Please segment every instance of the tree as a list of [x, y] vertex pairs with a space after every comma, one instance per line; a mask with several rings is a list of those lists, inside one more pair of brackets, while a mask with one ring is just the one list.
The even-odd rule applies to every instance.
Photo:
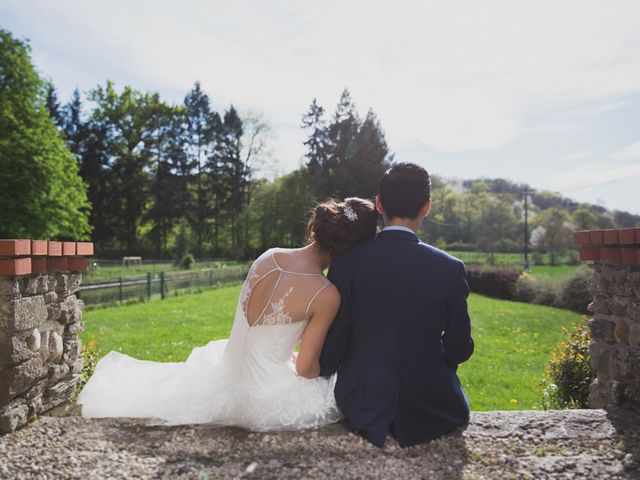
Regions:
[[568, 216], [566, 211], [557, 207], [551, 207], [540, 214], [540, 225], [545, 229], [538, 242], [538, 250], [549, 253], [551, 265], [558, 265], [558, 257], [564, 254], [571, 243], [571, 238], [572, 228], [568, 221]]
[[55, 126], [62, 127], [63, 123], [63, 117], [60, 105], [55, 87], [51, 81], [47, 81], [45, 84], [45, 93], [46, 97], [45, 104], [50, 116], [54, 122]]
[[92, 121], [98, 129], [103, 129], [105, 142], [103, 146], [106, 163], [111, 179], [110, 186], [114, 202], [110, 208], [117, 213], [118, 227], [115, 233], [126, 246], [126, 251], [132, 253], [138, 251], [138, 228], [148, 199], [149, 171], [151, 167], [154, 144], [157, 139], [157, 131], [162, 117], [160, 113], [166, 106], [161, 102], [157, 93], [143, 93], [126, 86], [119, 94], [111, 81], [103, 87], [97, 87], [91, 91], [89, 99], [96, 103], [92, 115]]
[[25, 42], [15, 39], [9, 32], [0, 29], [0, 172], [0, 238], [53, 238], [75, 240], [88, 240], [91, 232], [88, 218], [91, 206], [87, 199], [86, 188], [79, 175], [76, 163], [66, 146], [49, 113], [44, 85], [31, 62], [29, 46]]
[[220, 217], [220, 200], [221, 188], [219, 184], [220, 166], [213, 154], [217, 144], [221, 126], [219, 114], [212, 110], [209, 97], [202, 90], [200, 83], [196, 82], [192, 90], [188, 92], [184, 100], [186, 120], [186, 148], [187, 154], [186, 161], [195, 171], [195, 194], [196, 200], [195, 213], [189, 216], [192, 225], [196, 235], [196, 255], [201, 256], [203, 251], [203, 244], [208, 235], [208, 228], [207, 219], [210, 214], [214, 214], [215, 228], [215, 242], [217, 250], [218, 233]]
[[495, 264], [495, 253], [499, 251], [501, 241], [508, 238], [515, 238], [517, 230], [517, 220], [513, 211], [512, 205], [503, 200], [496, 195], [491, 195], [486, 193], [478, 195], [478, 204], [480, 207], [480, 215], [478, 225], [477, 247], [481, 250], [489, 253], [489, 263]]
[[373, 111], [369, 110], [364, 122], [361, 121], [349, 92], [346, 88], [342, 93], [332, 120], [329, 125], [325, 125], [323, 117], [324, 111], [314, 99], [308, 111], [303, 115], [302, 126], [312, 131], [305, 142], [307, 149], [307, 165], [312, 175], [316, 195], [320, 199], [332, 196], [343, 198], [350, 196], [372, 197], [376, 194], [380, 179], [386, 170], [390, 167], [393, 157], [389, 155], [389, 151], [384, 134], [379, 121]]

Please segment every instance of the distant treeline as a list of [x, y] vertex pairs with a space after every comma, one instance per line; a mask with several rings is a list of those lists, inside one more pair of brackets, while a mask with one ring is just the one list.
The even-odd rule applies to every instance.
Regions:
[[[269, 149], [269, 125], [256, 115], [241, 115], [233, 105], [218, 109], [197, 81], [179, 105], [168, 104], [156, 93], [139, 91], [128, 86], [118, 91], [110, 81], [91, 89], [84, 97], [76, 90], [68, 103], [60, 105], [54, 85], [40, 78], [31, 64], [28, 45], [0, 29], [0, 201], [0, 237], [93, 239], [99, 256], [110, 257], [133, 254], [159, 258], [182, 257], [188, 253], [209, 257], [252, 257], [270, 246], [298, 246], [305, 243], [306, 214], [316, 201], [332, 196], [343, 198], [349, 196], [374, 197], [382, 174], [394, 162], [379, 121], [371, 110], [361, 119], [347, 89], [330, 117], [314, 98], [300, 125], [307, 131], [305, 162], [298, 170], [270, 181], [258, 177], [259, 167]], [[523, 248], [524, 192], [527, 186], [499, 179], [456, 182], [433, 176], [433, 208], [422, 231], [423, 239], [446, 248], [488, 251], [519, 251]], [[550, 192], [534, 192], [528, 197], [531, 246], [556, 258], [568, 250], [571, 229], [621, 227], [640, 224], [640, 217], [585, 204], [577, 204]]]

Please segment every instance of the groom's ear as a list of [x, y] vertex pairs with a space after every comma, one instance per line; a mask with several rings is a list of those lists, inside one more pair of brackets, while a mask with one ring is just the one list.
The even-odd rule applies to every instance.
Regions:
[[421, 209], [421, 211], [420, 212], [423, 217], [426, 217], [428, 214], [430, 210], [431, 204], [431, 199], [427, 200]]

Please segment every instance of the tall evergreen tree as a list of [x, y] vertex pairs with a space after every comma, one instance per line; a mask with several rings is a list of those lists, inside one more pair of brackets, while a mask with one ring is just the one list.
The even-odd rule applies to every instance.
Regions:
[[45, 104], [50, 116], [57, 127], [61, 128], [63, 124], [63, 117], [60, 104], [58, 98], [57, 92], [54, 85], [51, 81], [45, 81], [45, 93], [46, 97]]
[[328, 135], [326, 122], [324, 118], [324, 108], [318, 104], [314, 97], [308, 111], [302, 116], [302, 128], [310, 130], [310, 134], [304, 142], [307, 151], [305, 155], [307, 159], [307, 166], [312, 175], [315, 175], [322, 171], [327, 153]]
[[201, 256], [203, 252], [203, 245], [208, 235], [208, 229], [207, 218], [213, 213], [216, 224], [216, 236], [219, 221], [216, 197], [219, 195], [219, 188], [217, 184], [218, 166], [211, 161], [213, 149], [215, 148], [220, 127], [220, 117], [211, 107], [210, 98], [202, 91], [200, 83], [196, 82], [193, 88], [185, 97], [186, 116], [187, 154], [188, 160], [195, 170], [195, 188], [196, 204], [195, 212], [190, 217], [190, 221], [196, 234], [196, 255]]
[[29, 46], [24, 42], [14, 38], [8, 31], [0, 29], [0, 173], [0, 238], [39, 238], [79, 240], [88, 239], [91, 232], [88, 217], [91, 206], [87, 200], [86, 189], [79, 175], [76, 163], [66, 146], [49, 113], [44, 85], [31, 62]]

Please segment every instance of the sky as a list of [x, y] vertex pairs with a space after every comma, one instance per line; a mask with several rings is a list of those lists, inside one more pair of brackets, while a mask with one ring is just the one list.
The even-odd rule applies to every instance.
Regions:
[[555, 191], [573, 199], [640, 214], [640, 1], [542, 1], [399, 1], [246, 1], [0, 0], [0, 27], [30, 41], [34, 63], [43, 76], [52, 80], [64, 102], [76, 87], [85, 92], [109, 79], [119, 88], [128, 85], [141, 90], [156, 91], [168, 102], [179, 103], [197, 80], [220, 111], [233, 104], [242, 111], [261, 115], [272, 126], [271, 152], [280, 174], [292, 170], [304, 163], [304, 136], [299, 121], [314, 97], [331, 115], [343, 89], [348, 88], [362, 116], [371, 108], [379, 117], [395, 160], [417, 162], [434, 174], [457, 179], [500, 177], [528, 184], [535, 189]]

